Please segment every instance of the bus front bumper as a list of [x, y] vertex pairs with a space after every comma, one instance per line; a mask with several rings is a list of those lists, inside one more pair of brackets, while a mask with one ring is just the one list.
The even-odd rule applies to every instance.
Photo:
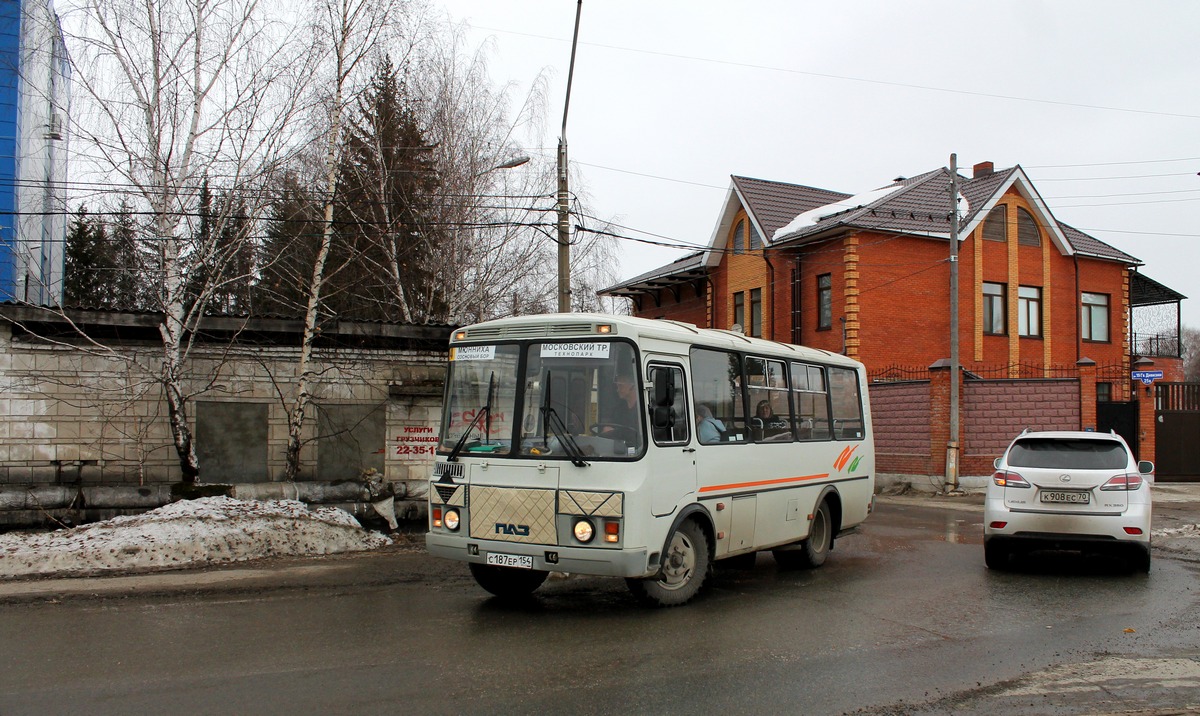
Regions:
[[648, 577], [658, 572], [658, 564], [649, 565], [647, 549], [610, 549], [528, 544], [476, 539], [442, 534], [426, 533], [427, 551], [433, 556], [467, 562], [486, 563], [488, 553], [532, 557], [532, 569], [545, 571], [621, 577]]

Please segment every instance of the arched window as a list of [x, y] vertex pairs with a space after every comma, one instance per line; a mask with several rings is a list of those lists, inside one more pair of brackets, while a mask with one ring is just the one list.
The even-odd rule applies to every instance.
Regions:
[[1040, 246], [1041, 242], [1040, 233], [1035, 219], [1029, 212], [1022, 208], [1017, 208], [1018, 239], [1018, 243], [1022, 245], [1035, 246]]
[[744, 253], [745, 246], [744, 235], [745, 221], [741, 220], [737, 224], [733, 232], [733, 240], [732, 242], [734, 254], [740, 254]]
[[1007, 242], [1007, 207], [1004, 205], [998, 205], [989, 214], [985, 220], [983, 228], [983, 239], [1001, 242]]
[[750, 223], [749, 228], [750, 237], [749, 242], [749, 246], [750, 250], [761, 250], [763, 247], [762, 239], [753, 223]]

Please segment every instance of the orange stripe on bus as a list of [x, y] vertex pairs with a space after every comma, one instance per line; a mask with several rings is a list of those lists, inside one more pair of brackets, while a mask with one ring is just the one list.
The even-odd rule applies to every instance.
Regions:
[[798, 482], [825, 478], [830, 477], [828, 473], [821, 474], [765, 480], [709, 486], [700, 488], [701, 493], [716, 491], [781, 484], [792, 482]]
[[846, 447], [834, 463], [834, 468], [840, 471], [847, 463], [858, 446]]

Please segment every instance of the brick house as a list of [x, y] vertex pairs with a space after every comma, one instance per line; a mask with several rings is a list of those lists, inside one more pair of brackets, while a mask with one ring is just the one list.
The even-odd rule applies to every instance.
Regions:
[[[606, 289], [600, 294], [630, 298], [634, 315], [683, 321], [714, 328], [739, 328], [750, 335], [844, 353], [865, 363], [874, 381], [932, 380], [929, 369], [950, 356], [950, 169], [940, 168], [909, 178], [898, 178], [879, 189], [856, 195], [734, 175], [708, 248]], [[968, 380], [1074, 380], [1074, 411], [1043, 423], [1045, 427], [1097, 426], [1095, 402], [1131, 402], [1139, 397], [1129, 373], [1150, 358], [1168, 381], [1181, 379], [1178, 302], [1185, 297], [1140, 274], [1140, 260], [1057, 220], [1021, 167], [998, 170], [988, 161], [975, 165], [971, 178], [958, 176], [959, 358]], [[1174, 325], [1136, 327], [1138, 305], [1176, 304]], [[918, 450], [921, 439], [909, 439], [909, 449], [929, 459], [918, 470], [938, 473], [938, 448]], [[1014, 428], [1028, 426], [1031, 410], [1024, 410], [995, 426], [997, 435], [1011, 435]], [[1153, 450], [1153, 410], [1143, 410], [1141, 419]], [[1086, 387], [1080, 383], [1081, 364], [1094, 376]], [[872, 387], [878, 414], [887, 399]], [[932, 406], [933, 424], [939, 425], [937, 405]], [[978, 457], [996, 450], [992, 440]], [[986, 472], [983, 461], [971, 467]]]

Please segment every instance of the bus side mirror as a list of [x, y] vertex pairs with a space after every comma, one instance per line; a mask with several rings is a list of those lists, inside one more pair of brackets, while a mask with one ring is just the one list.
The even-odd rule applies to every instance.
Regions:
[[659, 370], [653, 384], [654, 388], [654, 405], [659, 408], [673, 406], [675, 402], [676, 394], [675, 376], [673, 372], [666, 370]]
[[656, 430], [669, 431], [675, 426], [675, 412], [670, 406], [657, 406], [653, 409], [652, 420], [652, 425]]

